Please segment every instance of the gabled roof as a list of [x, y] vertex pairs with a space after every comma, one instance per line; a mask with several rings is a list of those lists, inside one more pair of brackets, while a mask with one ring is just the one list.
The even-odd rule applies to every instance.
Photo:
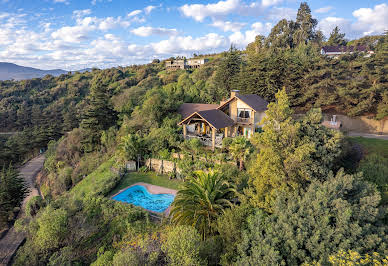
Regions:
[[367, 46], [363, 46], [361, 45], [359, 46], [323, 46], [322, 49], [323, 50], [327, 53], [329, 52], [332, 53], [341, 53], [358, 51], [359, 52], [368, 51]]
[[218, 107], [217, 109], [220, 109], [229, 103], [234, 99], [237, 98], [244, 102], [254, 110], [257, 112], [261, 112], [266, 110], [267, 108], [268, 102], [259, 96], [255, 94], [248, 94], [246, 95], [236, 94], [236, 96], [229, 99]]
[[195, 112], [208, 110], [213, 109], [215, 109], [219, 106], [216, 104], [208, 104], [190, 103], [184, 103], [179, 107], [178, 112], [180, 115], [181, 113], [182, 119], [184, 119], [191, 115], [191, 114]]
[[221, 110], [215, 109], [210, 109], [212, 110], [207, 110], [195, 112], [190, 115], [180, 122], [179, 125], [180, 125], [194, 116], [197, 115], [206, 121], [213, 127], [217, 129], [219, 129], [231, 126], [235, 123], [233, 119], [232, 119], [223, 112]]

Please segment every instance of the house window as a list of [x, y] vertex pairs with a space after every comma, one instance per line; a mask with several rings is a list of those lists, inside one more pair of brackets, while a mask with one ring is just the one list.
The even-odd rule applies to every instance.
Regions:
[[251, 110], [249, 109], [243, 109], [239, 108], [238, 111], [238, 117], [241, 118], [250, 118], [251, 116]]

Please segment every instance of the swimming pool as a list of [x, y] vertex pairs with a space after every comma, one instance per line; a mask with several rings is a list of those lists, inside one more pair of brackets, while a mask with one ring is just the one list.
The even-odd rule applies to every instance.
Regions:
[[145, 186], [140, 185], [136, 185], [126, 189], [115, 196], [112, 199], [132, 204], [143, 208], [151, 211], [158, 212], [162, 213], [169, 207], [174, 200], [175, 196], [172, 194], [153, 194], [149, 193]]

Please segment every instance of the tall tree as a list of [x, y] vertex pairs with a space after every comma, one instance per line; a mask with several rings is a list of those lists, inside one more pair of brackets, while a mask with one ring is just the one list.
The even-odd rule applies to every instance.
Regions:
[[310, 8], [306, 2], [302, 2], [298, 10], [296, 20], [296, 30], [293, 37], [294, 41], [296, 45], [304, 43], [305, 44], [306, 44], [310, 41], [316, 39], [315, 28], [317, 25], [318, 21], [312, 17]]
[[336, 46], [343, 46], [347, 43], [344, 37], [345, 37], [345, 33], [340, 33], [340, 30], [338, 26], [336, 26], [332, 31], [329, 38], [327, 42], [327, 45]]
[[100, 137], [102, 131], [107, 129], [114, 124], [117, 119], [116, 113], [113, 109], [107, 89], [103, 86], [96, 84], [91, 90], [90, 96], [87, 100], [88, 104], [84, 113], [83, 118], [81, 122], [81, 127], [85, 132], [85, 134], [83, 142], [85, 151], [89, 152], [95, 149], [100, 142]]
[[10, 217], [9, 213], [12, 212], [15, 207], [19, 207], [28, 192], [28, 190], [23, 178], [19, 176], [18, 171], [10, 165], [8, 168], [4, 167], [0, 172], [0, 228], [5, 225], [8, 221], [8, 217]]
[[237, 87], [239, 74], [241, 69], [242, 61], [240, 53], [236, 48], [232, 45], [229, 50], [229, 51], [225, 53], [223, 58], [221, 62], [216, 71], [215, 78], [216, 84], [218, 91], [217, 95], [219, 99], [228, 97], [231, 90]]
[[250, 193], [251, 199], [251, 203], [255, 206], [271, 211], [271, 205], [279, 191], [291, 191], [306, 187], [313, 180], [324, 180], [330, 170], [335, 159], [339, 156], [342, 134], [326, 128], [321, 125], [322, 117], [320, 110], [311, 110], [302, 120], [298, 121], [293, 120], [292, 115], [293, 112], [289, 105], [288, 98], [284, 88], [276, 94], [276, 102], [269, 104], [264, 120], [263, 133], [255, 135], [252, 141], [260, 150], [255, 161], [249, 169], [251, 189], [254, 191]]

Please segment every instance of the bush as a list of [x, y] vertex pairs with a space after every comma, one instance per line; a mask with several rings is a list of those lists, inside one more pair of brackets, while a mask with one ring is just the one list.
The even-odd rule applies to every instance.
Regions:
[[34, 243], [38, 245], [41, 250], [47, 250], [56, 248], [60, 246], [61, 242], [67, 234], [68, 230], [67, 224], [68, 220], [68, 215], [65, 209], [55, 209], [50, 206], [48, 206], [39, 216], [36, 221], [37, 227]]
[[167, 237], [165, 241], [162, 245], [162, 250], [167, 254], [168, 260], [171, 265], [183, 265], [188, 266], [199, 265], [203, 265], [204, 261], [200, 260], [199, 253], [201, 242], [201, 238], [197, 230], [190, 226], [175, 226], [167, 233]]
[[41, 208], [45, 206], [45, 202], [42, 198], [41, 196], [34, 196], [28, 201], [26, 205], [25, 212], [28, 216], [35, 216]]

